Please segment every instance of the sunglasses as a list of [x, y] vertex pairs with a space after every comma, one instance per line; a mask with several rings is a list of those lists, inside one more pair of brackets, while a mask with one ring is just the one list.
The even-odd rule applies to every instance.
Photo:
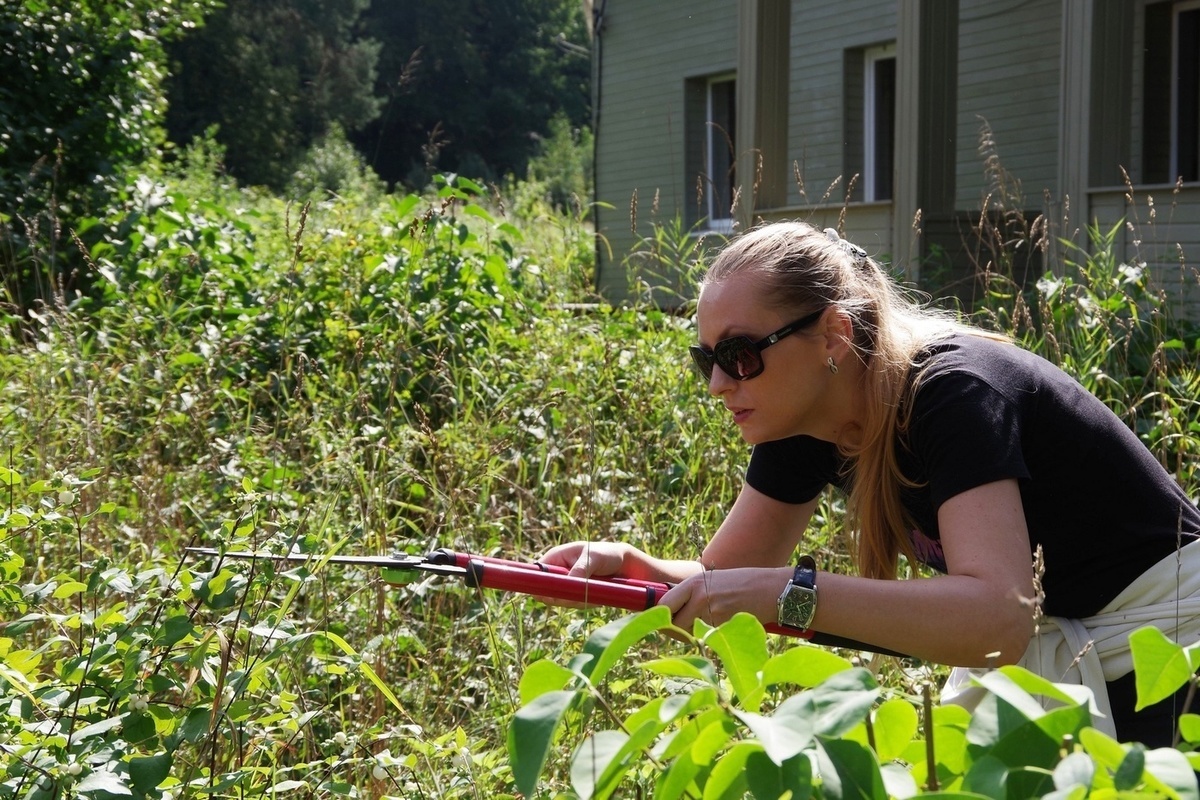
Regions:
[[791, 334], [817, 321], [826, 309], [822, 308], [776, 331], [756, 342], [745, 336], [736, 336], [719, 341], [711, 351], [697, 345], [689, 346], [689, 352], [697, 370], [706, 381], [711, 381], [714, 364], [736, 381], [750, 380], [765, 371], [761, 352]]

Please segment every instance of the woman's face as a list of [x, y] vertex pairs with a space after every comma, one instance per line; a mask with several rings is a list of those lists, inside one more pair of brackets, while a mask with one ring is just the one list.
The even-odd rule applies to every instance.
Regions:
[[[775, 440], [804, 433], [827, 439], [826, 414], [822, 404], [831, 374], [827, 365], [825, 321], [823, 317], [804, 329], [779, 340], [761, 353], [764, 369], [760, 375], [743, 381], [736, 381], [718, 367], [714, 367], [708, 386], [709, 392], [720, 399], [731, 413], [744, 439], [752, 444]], [[710, 351], [719, 341], [733, 336], [744, 335], [756, 342], [801, 316], [806, 309], [780, 310], [761, 301], [762, 290], [750, 280], [735, 276], [722, 282], [706, 285], [700, 295], [697, 312], [699, 344]]]

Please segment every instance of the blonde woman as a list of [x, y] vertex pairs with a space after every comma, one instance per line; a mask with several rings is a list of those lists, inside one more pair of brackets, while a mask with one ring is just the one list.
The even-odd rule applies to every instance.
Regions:
[[[999, 336], [957, 323], [910, 302], [865, 251], [829, 232], [799, 223], [775, 223], [742, 234], [721, 251], [702, 282], [698, 305], [698, 342], [690, 351], [698, 371], [753, 449], [744, 487], [699, 560], [664, 560], [620, 542], [575, 542], [553, 548], [541, 559], [581, 575], [615, 575], [675, 583], [662, 600], [685, 629], [698, 617], [716, 624], [743, 610], [763, 620], [849, 638], [935, 662], [966, 668], [1019, 662], [1053, 680], [1085, 683], [1097, 695], [1097, 728], [1154, 746], [1170, 743], [1183, 695], [1136, 714], [1127, 634], [1148, 620], [1190, 644], [1200, 633], [1200, 568], [1177, 568], [1180, 557], [1200, 565], [1200, 512], [1136, 436], [1109, 409], [1061, 370]], [[809, 556], [792, 563], [822, 491], [830, 485], [846, 493], [850, 529], [857, 533], [857, 576], [821, 572]], [[895, 580], [900, 555], [942, 573], [927, 579]], [[1040, 599], [1035, 595], [1034, 553], [1040, 547], [1044, 560]], [[1046, 615], [1034, 639], [1034, 608]]]

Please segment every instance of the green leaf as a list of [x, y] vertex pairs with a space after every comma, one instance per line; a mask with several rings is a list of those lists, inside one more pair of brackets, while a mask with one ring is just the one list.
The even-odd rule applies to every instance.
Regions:
[[621, 731], [601, 730], [591, 736], [587, 737], [576, 751], [570, 770], [572, 787], [582, 800], [589, 800], [596, 795], [597, 789], [614, 780], [605, 773], [616, 771], [618, 779], [623, 771], [614, 770], [614, 765], [619, 766], [619, 757], [630, 737]]
[[1186, 742], [1193, 743], [1200, 742], [1200, 714], [1190, 713], [1185, 713], [1180, 716], [1179, 721], [1179, 729], [1182, 737]]
[[549, 659], [542, 659], [530, 665], [523, 673], [519, 683], [519, 695], [521, 704], [527, 704], [539, 696], [548, 692], [560, 690], [570, 681], [576, 677], [574, 672]]
[[[736, 744], [720, 757], [709, 774], [704, 787], [703, 800], [742, 800], [748, 789], [748, 776], [747, 761], [752, 753], [762, 753], [762, 746], [755, 742], [741, 742]], [[764, 757], [762, 768], [769, 772], [779, 770]], [[776, 793], [772, 797], [778, 798], [780, 794]]]
[[1163, 747], [1148, 751], [1146, 755], [1145, 783], [1151, 788], [1182, 800], [1200, 800], [1200, 794], [1195, 773], [1185, 755], [1173, 748]]
[[157, 728], [154, 717], [145, 712], [129, 712], [124, 715], [124, 720], [121, 729], [122, 737], [132, 743], [138, 743], [147, 742], [157, 736]]
[[756, 713], [734, 710], [733, 714], [750, 729], [774, 764], [780, 765], [810, 746], [814, 740], [817, 713], [809, 693], [803, 693], [789, 698], [779, 705], [772, 716], [764, 716]]
[[763, 666], [763, 683], [767, 686], [786, 684], [792, 684], [808, 688], [816, 686], [834, 674], [850, 669], [852, 665], [850, 661], [834, 654], [823, 648], [808, 644], [803, 644], [791, 648], [769, 659]]
[[761, 672], [768, 657], [766, 633], [760, 621], [751, 614], [740, 612], [709, 633], [704, 639], [704, 643], [718, 655], [742, 708], [749, 711], [757, 711], [760, 707], [765, 691]]
[[[366, 661], [360, 661], [358, 665], [358, 671], [368, 679], [394, 707], [403, 712], [404, 708], [390, 689], [379, 677]], [[317, 631], [314, 635], [322, 637], [333, 643], [347, 654], [357, 658], [358, 655], [354, 648], [338, 635], [329, 631]], [[310, 634], [303, 634], [294, 638], [296, 641], [305, 638]]]
[[1168, 639], [1158, 628], [1144, 626], [1130, 635], [1129, 642], [1133, 658], [1137, 695], [1136, 712], [1168, 697], [1184, 685], [1195, 669], [1184, 648]]
[[645, 751], [666, 726], [659, 721], [654, 719], [646, 721], [628, 736], [622, 731], [601, 731], [588, 739], [575, 752], [571, 767], [572, 787], [584, 798], [594, 797], [598, 800], [604, 800], [615, 792], [631, 766], [637, 765], [636, 758]]
[[554, 739], [554, 735], [563, 716], [578, 694], [573, 691], [561, 690], [543, 694], [516, 712], [509, 727], [508, 736], [508, 748], [515, 782], [518, 790], [527, 797], [535, 796], [538, 781]]
[[106, 793], [111, 795], [132, 796], [132, 792], [120, 776], [108, 770], [99, 769], [85, 776], [73, 787], [76, 793], [86, 796], [92, 794], [102, 795]]
[[977, 793], [998, 800], [1005, 800], [1008, 796], [1007, 783], [1010, 767], [1001, 760], [991, 755], [984, 755], [973, 763], [963, 779], [962, 787], [972, 793]]
[[916, 710], [912, 703], [902, 698], [894, 697], [885, 701], [875, 710], [873, 722], [875, 749], [881, 762], [891, 761], [900, 757], [917, 735], [919, 727], [919, 718]]
[[681, 656], [664, 658], [642, 663], [640, 667], [656, 674], [699, 681], [716, 686], [719, 682], [713, 664], [703, 657], [697, 656]]
[[129, 773], [134, 787], [140, 792], [147, 793], [153, 790], [169, 776], [173, 760], [170, 753], [163, 753], [148, 757], [134, 757], [129, 760]]
[[[71, 737], [76, 741], [103, 734], [118, 727], [127, 728], [135, 720], [131, 719], [126, 720], [124, 713], [119, 715], [87, 725], [75, 731]], [[154, 734], [153, 720], [146, 715], [136, 715], [130, 714], [129, 717], [144, 717], [149, 727], [150, 735]], [[126, 737], [133, 740], [131, 735], [126, 731]]]
[[1079, 786], [1085, 790], [1091, 786], [1096, 770], [1096, 765], [1092, 758], [1084, 752], [1075, 752], [1070, 754], [1056, 765], [1053, 771], [1053, 779], [1055, 787], [1061, 791], [1072, 790]]
[[822, 784], [822, 796], [828, 800], [886, 800], [887, 796], [877, 760], [869, 749], [852, 741], [821, 736], [819, 740], [819, 759]]
[[8, 468], [0, 466], [0, 484], [10, 487], [18, 485], [23, 481], [22, 476], [18, 473]]
[[582, 671], [594, 686], [600, 684], [609, 670], [619, 662], [629, 648], [650, 634], [671, 626], [671, 612], [666, 606], [657, 606], [637, 614], [620, 618], [609, 623], [592, 634], [585, 645], [584, 653], [594, 657], [582, 667]]
[[815, 732], [827, 736], [841, 736], [866, 719], [879, 695], [879, 689], [869, 669], [855, 668], [844, 672], [837, 673], [807, 693], [817, 713]]
[[1141, 783], [1145, 768], [1145, 748], [1138, 744], [1133, 744], [1124, 755], [1113, 775], [1114, 787], [1119, 791], [1126, 791], [1134, 789]]
[[193, 633], [195, 628], [189, 617], [185, 612], [169, 617], [165, 620], [156, 635], [154, 641], [155, 645], [169, 648]]

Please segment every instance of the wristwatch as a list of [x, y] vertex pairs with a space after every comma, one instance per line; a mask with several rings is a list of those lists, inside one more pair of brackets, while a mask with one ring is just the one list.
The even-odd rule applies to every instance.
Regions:
[[806, 555], [801, 557], [794, 571], [792, 578], [779, 597], [777, 604], [779, 625], [804, 630], [810, 626], [816, 611], [817, 594], [815, 585], [816, 573], [815, 560], [810, 556]]

